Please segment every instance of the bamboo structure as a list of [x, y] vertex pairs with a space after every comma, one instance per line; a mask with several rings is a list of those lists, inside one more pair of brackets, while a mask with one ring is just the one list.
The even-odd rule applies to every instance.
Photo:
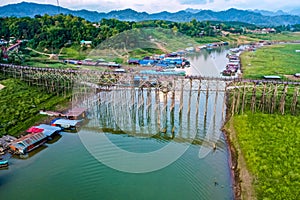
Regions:
[[[23, 66], [0, 64], [0, 72], [3, 76], [15, 78], [25, 81], [28, 85], [35, 86], [46, 92], [57, 95], [66, 96], [72, 92], [73, 93], [72, 100], [75, 104], [84, 101], [90, 101], [91, 95], [86, 93], [108, 93], [117, 89], [121, 90], [125, 90], [129, 89], [130, 92], [114, 96], [107, 95], [105, 100], [105, 95], [99, 95], [99, 100], [101, 104], [105, 102], [107, 114], [109, 112], [111, 101], [109, 98], [130, 99], [127, 103], [133, 116], [137, 111], [142, 119], [145, 113], [150, 117], [149, 111], [154, 107], [157, 118], [157, 127], [161, 125], [161, 116], [166, 110], [174, 116], [178, 113], [182, 117], [190, 116], [191, 112], [195, 110], [194, 116], [199, 116], [200, 111], [205, 120], [208, 116], [209, 96], [225, 92], [224, 97], [228, 102], [224, 105], [229, 105], [228, 109], [231, 115], [244, 113], [248, 110], [252, 112], [277, 113], [284, 114], [289, 113], [295, 115], [299, 114], [299, 90], [300, 82], [289, 82], [261, 80], [232, 79], [194, 76], [190, 76], [182, 77], [178, 76], [156, 75], [147, 75], [146, 79], [136, 79], [136, 77], [145, 77], [145, 75], [135, 74], [117, 74], [105, 72], [82, 70], [54, 69], [48, 68], [38, 68]], [[218, 83], [224, 83], [225, 88], [218, 88]], [[225, 112], [225, 106], [222, 110], [222, 116]], [[124, 110], [125, 105], [119, 105]], [[78, 87], [77, 91], [74, 91], [74, 87]], [[164, 104], [161, 109], [161, 102]], [[201, 110], [202, 104], [205, 107]], [[162, 101], [159, 96], [163, 97]], [[165, 93], [163, 96], [163, 89]], [[216, 109], [212, 109], [216, 112]]]

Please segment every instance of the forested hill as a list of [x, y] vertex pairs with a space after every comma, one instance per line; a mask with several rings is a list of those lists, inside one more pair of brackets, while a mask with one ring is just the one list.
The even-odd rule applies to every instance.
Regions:
[[124, 21], [134, 21], [157, 20], [163, 20], [179, 22], [187, 22], [193, 19], [200, 21], [210, 20], [223, 21], [237, 21], [255, 24], [258, 25], [271, 25], [275, 26], [293, 24], [300, 24], [300, 16], [288, 15], [280, 15], [272, 16], [268, 15], [263, 15], [257, 12], [243, 10], [231, 9], [224, 11], [216, 12], [209, 10], [199, 10], [199, 12], [195, 12], [181, 11], [174, 13], [167, 12], [163, 12], [151, 14], [144, 12], [139, 12], [129, 9], [122, 10], [118, 11], [112, 11], [108, 13], [101, 13], [93, 11], [83, 10], [77, 10], [77, 11], [55, 6], [42, 4], [30, 3], [23, 2], [21, 3], [8, 5], [0, 7], [0, 17], [7, 17], [11, 16], [22, 17], [33, 17], [36, 15], [45, 15], [43, 14], [55, 15], [59, 13], [70, 14], [84, 18], [89, 21], [97, 22], [104, 18], [109, 19], [113, 18]]

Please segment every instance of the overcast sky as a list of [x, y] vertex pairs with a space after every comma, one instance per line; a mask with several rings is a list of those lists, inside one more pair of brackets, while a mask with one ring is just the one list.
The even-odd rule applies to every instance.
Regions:
[[[60, 5], [64, 7], [77, 10], [82, 9], [93, 10], [101, 12], [107, 12], [113, 10], [120, 10], [128, 8], [131, 8], [138, 11], [145, 11], [150, 13], [154, 13], [164, 11], [174, 12], [188, 8], [201, 9], [209, 9], [217, 11], [224, 10], [231, 8], [244, 9], [242, 10], [251, 9], [260, 9], [273, 11], [280, 10], [288, 11], [296, 8], [300, 8], [300, 0], [58, 0]], [[0, 7], [7, 4], [18, 3], [23, 1], [28, 2], [32, 2], [57, 5], [57, 0], [0, 0]]]

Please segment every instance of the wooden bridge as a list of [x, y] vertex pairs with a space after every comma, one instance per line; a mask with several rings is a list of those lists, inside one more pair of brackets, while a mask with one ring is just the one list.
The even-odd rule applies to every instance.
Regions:
[[[176, 97], [178, 97], [179, 106], [178, 113], [182, 112], [183, 108], [183, 103], [187, 98], [187, 112], [189, 113], [191, 109], [196, 109], [199, 113], [199, 107], [202, 102], [204, 105], [204, 116], [207, 116], [207, 110], [206, 106], [213, 102], [211, 96], [223, 96], [224, 105], [222, 110], [223, 116], [226, 108], [228, 114], [243, 113], [248, 110], [253, 112], [260, 111], [267, 113], [278, 113], [282, 114], [289, 113], [296, 115], [300, 113], [299, 98], [299, 92], [300, 82], [263, 80], [254, 80], [248, 79], [193, 76], [148, 75], [135, 73], [113, 73], [85, 70], [76, 70], [28, 67], [4, 64], [0, 64], [0, 73], [5, 76], [21, 79], [31, 85], [37, 86], [50, 93], [55, 93], [58, 95], [66, 95], [73, 91], [73, 103], [82, 101], [82, 98], [86, 99], [91, 94], [103, 93], [109, 91], [130, 91], [137, 90], [142, 97], [154, 91], [165, 98], [170, 99], [170, 111], [173, 111]], [[193, 102], [191, 96], [197, 97]], [[203, 102], [200, 101], [201, 97], [205, 97]]]

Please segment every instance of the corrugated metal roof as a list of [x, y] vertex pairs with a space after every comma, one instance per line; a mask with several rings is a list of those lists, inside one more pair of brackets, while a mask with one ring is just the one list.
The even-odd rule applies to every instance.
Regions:
[[84, 113], [86, 110], [85, 108], [75, 108], [71, 109], [67, 114], [66, 112], [65, 116], [70, 116], [77, 117]]
[[44, 132], [44, 135], [48, 136], [48, 137], [55, 133], [56, 132], [63, 130], [59, 127], [53, 126], [52, 126], [45, 124], [40, 124], [40, 125], [35, 127], [39, 128], [44, 129], [43, 134]]
[[20, 147], [24, 147], [21, 149], [23, 149], [29, 146], [46, 138], [46, 134], [45, 136], [43, 132], [42, 132], [38, 132], [40, 133], [32, 133], [25, 136], [13, 142], [12, 145], [20, 149]]
[[280, 76], [273, 75], [270, 75], [266, 76], [262, 76], [266, 79], [280, 79]]
[[71, 126], [77, 126], [75, 125], [83, 120], [74, 120], [62, 119], [58, 119], [52, 124], [60, 125], [61, 127], [68, 128]]

